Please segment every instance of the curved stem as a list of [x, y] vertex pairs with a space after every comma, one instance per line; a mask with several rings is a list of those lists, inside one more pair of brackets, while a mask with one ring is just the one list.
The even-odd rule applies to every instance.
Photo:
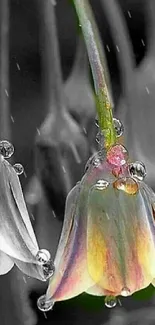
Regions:
[[62, 82], [62, 78], [60, 58], [58, 39], [56, 21], [54, 5], [52, 0], [41, 0], [42, 4], [41, 5], [41, 11], [43, 14], [43, 23], [44, 43], [45, 53], [44, 58], [45, 76], [46, 80], [45, 80], [47, 96], [48, 101], [49, 105], [49, 110], [55, 110], [55, 113], [61, 113], [64, 108], [64, 99]]
[[0, 3], [0, 139], [5, 139], [10, 140], [10, 125], [9, 120], [10, 122], [9, 101], [9, 48], [9, 4], [8, 0], [1, 0]]
[[109, 22], [110, 27], [114, 43], [118, 46], [117, 51], [117, 57], [121, 74], [121, 83], [124, 93], [127, 94], [131, 87], [131, 83], [134, 78], [133, 73], [134, 75], [134, 69], [136, 66], [135, 59], [134, 61], [133, 51], [132, 47], [131, 42], [127, 28], [127, 26], [119, 5], [116, 0], [101, 0], [101, 3], [108, 22]]
[[89, 4], [87, 0], [74, 0], [74, 4], [77, 12], [82, 29], [86, 44], [88, 54], [93, 76], [96, 95], [97, 100], [97, 104], [98, 120], [100, 128], [104, 136], [104, 147], [107, 149], [116, 142], [116, 135], [113, 122], [112, 109], [112, 100], [107, 87], [108, 82], [107, 73], [104, 62], [105, 62], [101, 45], [101, 41], [99, 35], [92, 11]]

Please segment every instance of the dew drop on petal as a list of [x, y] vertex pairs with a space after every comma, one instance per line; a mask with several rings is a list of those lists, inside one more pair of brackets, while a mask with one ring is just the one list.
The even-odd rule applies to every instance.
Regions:
[[108, 163], [109, 163], [115, 166], [121, 166], [125, 165], [128, 158], [128, 153], [125, 147], [119, 144], [118, 144], [114, 146], [113, 146], [108, 150], [107, 155], [107, 159]]
[[146, 174], [146, 170], [145, 166], [142, 162], [136, 161], [137, 162], [131, 163], [128, 165], [130, 176], [131, 174], [131, 177], [138, 179], [140, 181], [141, 181], [145, 178]]
[[95, 185], [95, 189], [99, 190], [103, 190], [107, 188], [109, 186], [109, 182], [105, 180], [101, 179], [100, 181], [99, 179]]
[[1, 142], [0, 140], [0, 153], [3, 157], [7, 159], [11, 157], [13, 155], [14, 151], [14, 147], [10, 142], [6, 140], [2, 140]]
[[123, 288], [122, 288], [121, 292], [121, 296], [127, 297], [127, 296], [131, 295], [130, 289], [126, 287], [125, 287]]
[[48, 250], [44, 249], [40, 249], [42, 250], [39, 250], [36, 256], [36, 258], [38, 262], [38, 264], [42, 265], [43, 275], [44, 273], [45, 280], [47, 280], [54, 275], [55, 269], [54, 263], [53, 262], [51, 258], [51, 256]]
[[124, 132], [124, 128], [123, 125], [119, 119], [113, 118], [114, 126], [116, 131], [116, 135], [117, 137], [121, 137], [122, 136]]
[[45, 279], [47, 280], [54, 275], [55, 269], [55, 268], [54, 264], [52, 260], [49, 260], [48, 262], [43, 265], [43, 271]]
[[122, 172], [122, 168], [118, 166], [117, 166], [112, 169], [112, 173], [115, 177], [119, 177], [119, 176]]
[[46, 295], [42, 295], [42, 296], [38, 298], [37, 302], [37, 306], [39, 310], [43, 312], [47, 312], [51, 310], [52, 308], [53, 310], [54, 302], [52, 299], [46, 300]]
[[38, 262], [38, 263], [42, 265], [46, 263], [51, 259], [51, 255], [49, 251], [45, 249], [40, 249], [37, 254], [36, 257], [36, 258]]
[[133, 179], [128, 177], [126, 178], [120, 178], [116, 180], [113, 184], [113, 187], [118, 190], [124, 191], [126, 193], [130, 195], [133, 195], [137, 193], [139, 188], [137, 182]]
[[96, 155], [96, 153], [92, 156], [90, 157], [85, 166], [85, 171], [84, 169], [85, 173], [91, 166], [93, 167], [97, 167], [95, 168], [99, 167], [99, 166], [102, 162], [103, 158], [101, 152], [98, 152]]
[[14, 170], [16, 171], [17, 175], [21, 175], [24, 171], [24, 167], [19, 163], [17, 163], [13, 165]]
[[112, 296], [106, 296], [105, 299], [105, 306], [109, 308], [113, 308], [117, 305], [117, 301], [116, 297]]

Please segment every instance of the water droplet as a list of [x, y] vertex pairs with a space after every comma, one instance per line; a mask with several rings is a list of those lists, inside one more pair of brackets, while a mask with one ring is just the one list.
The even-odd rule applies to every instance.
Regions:
[[150, 93], [150, 89], [149, 91], [148, 87], [145, 87], [146, 91], [148, 94], [149, 96]]
[[128, 10], [127, 12], [130, 19], [132, 17], [131, 14], [132, 13]]
[[62, 169], [65, 174], [66, 172], [66, 170], [64, 166], [62, 164]]
[[112, 170], [112, 174], [116, 177], [118, 178], [120, 175], [121, 173], [122, 175], [122, 167], [118, 166], [114, 167]]
[[137, 183], [134, 179], [127, 177], [126, 178], [122, 178], [118, 179], [113, 183], [113, 187], [118, 190], [124, 191], [126, 193], [130, 195], [133, 195], [137, 193], [139, 188]]
[[113, 118], [114, 126], [116, 131], [116, 135], [117, 137], [121, 137], [122, 136], [124, 132], [124, 128], [123, 125], [119, 119]]
[[6, 96], [9, 97], [9, 95], [7, 89], [5, 89]]
[[143, 39], [141, 39], [141, 42], [144, 47], [145, 45], [145, 43]]
[[101, 137], [101, 133], [99, 131], [96, 136], [96, 142], [99, 143], [100, 143]]
[[11, 157], [12, 156], [14, 152], [14, 148], [12, 144], [8, 141], [4, 140], [0, 141], [0, 153], [3, 157], [7, 159]]
[[86, 135], [87, 133], [87, 131], [85, 127], [83, 127], [83, 130]]
[[108, 51], [109, 53], [110, 51], [110, 49], [107, 43], [106, 47]]
[[51, 259], [51, 255], [49, 251], [45, 249], [40, 249], [37, 254], [36, 257], [36, 258], [38, 262], [38, 263], [42, 265], [46, 263]]
[[42, 311], [43, 312], [47, 312], [51, 310], [52, 308], [53, 310], [54, 302], [52, 299], [46, 300], [46, 295], [42, 295], [42, 296], [38, 298], [37, 303], [37, 305], [38, 309]]
[[23, 276], [23, 279], [26, 285], [27, 282], [25, 276]]
[[128, 165], [130, 176], [131, 174], [131, 177], [138, 179], [140, 181], [141, 181], [145, 178], [146, 174], [146, 170], [145, 166], [142, 162], [136, 161], [137, 162], [131, 163]]
[[17, 175], [21, 175], [24, 171], [24, 167], [19, 163], [17, 163], [13, 165], [14, 170], [16, 171]]
[[116, 47], [116, 48], [119, 53], [120, 51], [120, 50], [117, 44]]
[[107, 159], [108, 163], [109, 163], [115, 166], [121, 166], [125, 165], [128, 158], [128, 153], [125, 147], [121, 145], [117, 144], [119, 145], [116, 145], [110, 148], [107, 153]]
[[56, 215], [53, 209], [52, 211], [54, 219], [55, 217], [56, 219]]
[[85, 172], [91, 167], [100, 167], [98, 166], [102, 163], [103, 157], [101, 152], [97, 152], [99, 153], [95, 153], [94, 155], [90, 157], [85, 166]]
[[14, 123], [14, 119], [12, 115], [9, 117], [11, 117], [12, 123]]
[[102, 144], [103, 142], [104, 137], [101, 131], [99, 131], [96, 136], [96, 141], [98, 144]]
[[20, 71], [21, 70], [19, 65], [20, 64], [16, 62], [17, 69]]
[[99, 126], [98, 117], [96, 115], [95, 122], [95, 124], [98, 128]]
[[117, 305], [117, 301], [116, 297], [112, 296], [106, 296], [105, 299], [105, 306], [109, 308], [113, 308]]
[[105, 180], [101, 180], [103, 179], [100, 180], [99, 179], [95, 185], [95, 188], [98, 190], [102, 190], [106, 189], [109, 185], [109, 182]]
[[38, 264], [42, 265], [43, 269], [43, 273], [44, 273], [45, 280], [47, 280], [52, 276], [53, 276], [55, 269], [54, 263], [53, 262], [51, 258], [51, 255], [48, 250], [44, 249], [40, 249], [37, 254], [36, 257], [36, 258], [38, 262]]
[[38, 134], [40, 137], [40, 133], [41, 134], [39, 129], [37, 127], [36, 129]]
[[81, 162], [81, 159], [77, 149], [75, 145], [73, 145], [75, 144], [71, 142], [70, 145], [71, 148], [75, 159], [78, 164], [82, 163]]
[[44, 249], [40, 249], [42, 250], [39, 250], [36, 256], [36, 258], [38, 262], [38, 264], [42, 265], [43, 269], [43, 272], [45, 279], [46, 280], [53, 276], [55, 271], [55, 267], [53, 262], [51, 258], [51, 256], [48, 250]]
[[43, 271], [45, 279], [46, 280], [47, 280], [54, 275], [55, 269], [55, 268], [54, 264], [52, 260], [49, 260], [47, 263], [43, 264]]
[[121, 295], [125, 297], [129, 296], [130, 295], [131, 295], [130, 289], [126, 287], [124, 287], [121, 291]]

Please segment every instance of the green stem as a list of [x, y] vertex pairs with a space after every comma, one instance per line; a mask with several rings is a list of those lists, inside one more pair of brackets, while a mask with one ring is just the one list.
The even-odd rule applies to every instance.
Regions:
[[100, 37], [98, 31], [89, 2], [86, 0], [73, 0], [81, 26], [85, 40], [92, 72], [93, 76], [96, 95], [97, 101], [97, 106], [98, 120], [101, 131], [104, 137], [104, 145], [105, 149], [107, 149], [116, 142], [116, 134], [113, 122], [112, 105], [113, 107], [112, 99], [108, 90], [109, 82], [107, 71], [104, 63], [105, 59], [103, 53]]

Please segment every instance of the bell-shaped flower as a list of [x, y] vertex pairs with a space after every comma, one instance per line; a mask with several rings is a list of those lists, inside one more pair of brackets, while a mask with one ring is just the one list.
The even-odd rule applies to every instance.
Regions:
[[14, 264], [15, 263], [21, 271], [28, 275], [44, 281], [49, 277], [49, 273], [53, 275], [52, 263], [49, 252], [45, 250], [39, 250], [35, 235], [31, 223], [27, 210], [24, 199], [19, 179], [15, 168], [0, 154], [0, 274], [4, 274], [10, 271]]
[[55, 272], [54, 276], [50, 281], [46, 295], [39, 298], [38, 303], [38, 307], [42, 310], [48, 310], [52, 308], [54, 302], [71, 298], [76, 296], [84, 292], [95, 295], [107, 295], [105, 304], [112, 307], [111, 296], [113, 297], [113, 307], [116, 303], [114, 297], [119, 295], [126, 296], [130, 295], [136, 291], [146, 287], [155, 280], [155, 222], [154, 218], [155, 210], [155, 193], [142, 181], [146, 174], [145, 167], [142, 162], [128, 163], [128, 155], [126, 149], [121, 145], [117, 144], [109, 149], [107, 153], [99, 152], [93, 156], [86, 166], [86, 172], [82, 179], [69, 194], [66, 202], [65, 217], [61, 236], [55, 260]]

